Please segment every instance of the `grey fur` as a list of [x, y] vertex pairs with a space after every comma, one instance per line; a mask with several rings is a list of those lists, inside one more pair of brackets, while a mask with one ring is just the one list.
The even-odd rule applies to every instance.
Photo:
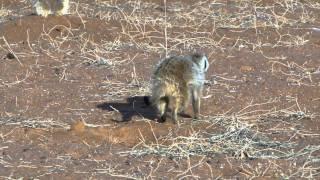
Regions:
[[174, 123], [178, 122], [177, 117], [178, 112], [184, 112], [189, 103], [191, 97], [193, 108], [194, 116], [195, 120], [199, 118], [200, 110], [200, 100], [202, 96], [202, 92], [205, 79], [205, 75], [209, 67], [209, 63], [207, 58], [204, 54], [200, 54], [196, 53], [191, 55], [183, 56], [175, 56], [162, 60], [156, 67], [153, 74], [152, 81], [152, 85], [150, 103], [155, 106], [158, 110], [163, 121], [166, 119], [166, 111], [170, 108], [172, 112], [172, 119]]

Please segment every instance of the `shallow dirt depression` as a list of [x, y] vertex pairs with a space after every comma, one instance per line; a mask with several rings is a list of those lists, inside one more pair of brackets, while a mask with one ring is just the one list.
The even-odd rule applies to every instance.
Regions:
[[[1, 0], [0, 8], [0, 179], [204, 179], [250, 179], [254, 178], [285, 179], [320, 179], [320, 135], [319, 124], [320, 106], [320, 3], [312, 0], [213, 1], [164, 1], [160, 0], [130, 1], [89, 1], [83, 0], [70, 2], [70, 14], [63, 16], [49, 16], [45, 18], [34, 15], [29, 1]], [[187, 115], [180, 116], [180, 128], [169, 119], [163, 123], [158, 123], [156, 110], [143, 104], [143, 96], [149, 95], [150, 77], [154, 66], [165, 56], [185, 54], [197, 51], [206, 53], [210, 63], [201, 103], [201, 118], [193, 121], [191, 105], [187, 110]]]
[[[156, 143], [159, 137], [164, 136], [168, 134], [171, 128], [175, 127], [172, 125], [161, 125], [160, 129], [158, 123], [151, 122], [149, 123], [143, 122], [129, 123], [125, 125], [118, 127], [87, 127], [82, 121], [78, 121], [72, 125], [69, 132], [73, 135], [78, 136], [86, 140], [93, 141], [98, 140], [106, 142], [104, 143], [118, 144], [122, 144], [131, 147], [140, 143], [140, 142], [149, 143]], [[60, 133], [59, 131], [55, 133]]]

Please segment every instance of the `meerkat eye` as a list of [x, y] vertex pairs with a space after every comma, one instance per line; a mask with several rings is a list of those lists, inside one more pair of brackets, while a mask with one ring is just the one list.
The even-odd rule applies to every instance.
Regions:
[[201, 57], [201, 55], [197, 53], [195, 53], [194, 56], [195, 59], [200, 59]]

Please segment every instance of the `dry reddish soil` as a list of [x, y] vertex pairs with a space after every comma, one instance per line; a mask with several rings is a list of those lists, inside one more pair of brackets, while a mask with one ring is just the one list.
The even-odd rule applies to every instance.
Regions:
[[[165, 5], [161, 0], [131, 1], [71, 1], [70, 14], [59, 17], [53, 15], [46, 18], [35, 15], [29, 1], [1, 0], [0, 8], [0, 179], [90, 179], [244, 179], [257, 177], [274, 179], [299, 178], [316, 179], [320, 178], [320, 45], [320, 4], [316, 1], [220, 1], [170, 1]], [[210, 63], [201, 106], [201, 120], [193, 120], [191, 106], [187, 111], [188, 116], [180, 116], [181, 126], [171, 123], [170, 118], [164, 123], [158, 123], [156, 109], [144, 105], [143, 96], [149, 95], [150, 77], [154, 66], [165, 56], [187, 54], [195, 51], [207, 53]], [[202, 148], [192, 149], [203, 142]], [[232, 140], [223, 138], [229, 134]], [[257, 141], [258, 136], [260, 144], [249, 143]], [[242, 132], [233, 135], [227, 132]], [[170, 153], [165, 153], [168, 148], [172, 148]], [[213, 138], [221, 135], [219, 141]]]

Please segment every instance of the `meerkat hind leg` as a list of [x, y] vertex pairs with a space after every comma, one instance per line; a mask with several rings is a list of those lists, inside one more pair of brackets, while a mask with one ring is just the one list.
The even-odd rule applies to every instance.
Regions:
[[186, 108], [187, 110], [190, 100], [190, 98], [191, 94], [189, 92], [191, 91], [188, 91], [187, 95], [186, 93], [183, 99], [182, 100], [181, 107], [179, 109], [179, 115], [185, 117], [189, 117], [191, 116], [186, 113]]
[[172, 117], [171, 117], [174, 124], [178, 124], [179, 126], [179, 123], [177, 115], [180, 108], [180, 101], [179, 103], [178, 98], [174, 97], [171, 97], [170, 100], [171, 105]]
[[168, 106], [168, 98], [166, 97], [162, 97], [164, 98], [160, 98], [158, 103], [157, 104], [157, 108], [160, 114], [160, 118], [163, 123], [166, 119], [166, 113]]

